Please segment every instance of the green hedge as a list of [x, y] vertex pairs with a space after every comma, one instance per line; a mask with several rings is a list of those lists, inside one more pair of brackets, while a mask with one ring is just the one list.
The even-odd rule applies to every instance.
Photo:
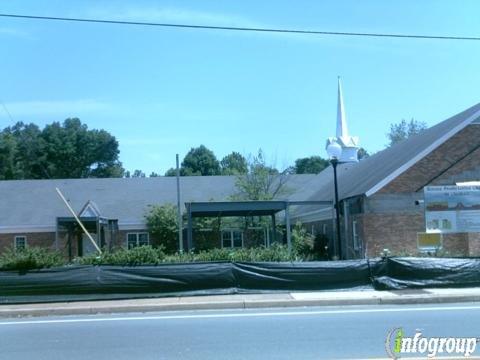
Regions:
[[150, 246], [142, 246], [128, 250], [122, 249], [112, 252], [105, 252], [100, 255], [93, 255], [76, 259], [78, 264], [131, 266], [140, 265], [156, 265], [162, 263], [208, 262], [213, 261], [243, 261], [247, 262], [264, 261], [299, 261], [303, 259], [288, 254], [288, 250], [285, 246], [277, 245], [273, 245], [269, 248], [228, 249], [216, 249], [201, 251], [197, 253], [191, 252], [168, 255], [164, 253], [163, 248], [153, 248]]
[[[130, 249], [120, 249], [111, 252], [105, 251], [100, 255], [94, 254], [88, 256], [76, 258], [73, 263], [84, 265], [112, 265], [123, 266], [156, 265], [164, 263], [207, 262], [223, 261], [242, 262], [270, 262], [293, 261], [303, 261], [305, 258], [296, 254], [295, 251], [290, 255], [286, 246], [275, 244], [268, 248], [263, 247], [235, 249], [214, 249], [197, 252], [178, 253], [173, 255], [166, 255], [163, 248], [154, 248], [150, 246], [143, 246]], [[67, 265], [67, 262], [60, 252], [38, 247], [29, 247], [21, 250], [7, 249], [0, 257], [0, 270], [26, 270], [46, 268]]]
[[38, 247], [26, 247], [28, 248], [16, 250], [12, 248], [9, 248], [0, 255], [0, 270], [17, 270], [22, 271], [34, 269], [46, 268], [65, 265], [65, 261], [60, 252]]

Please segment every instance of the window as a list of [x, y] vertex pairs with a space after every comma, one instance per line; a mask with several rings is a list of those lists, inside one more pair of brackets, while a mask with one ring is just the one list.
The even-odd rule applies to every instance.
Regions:
[[149, 234], [147, 233], [128, 233], [127, 236], [127, 248], [130, 249], [135, 247], [149, 245]]
[[222, 248], [242, 248], [243, 246], [243, 232], [239, 230], [223, 230], [222, 233]]
[[14, 245], [15, 249], [25, 249], [27, 244], [26, 241], [26, 236], [15, 236]]

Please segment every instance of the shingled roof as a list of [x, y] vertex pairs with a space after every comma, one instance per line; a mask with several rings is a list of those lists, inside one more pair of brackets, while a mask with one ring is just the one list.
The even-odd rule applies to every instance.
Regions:
[[[74, 210], [78, 213], [88, 201], [93, 201], [103, 217], [119, 220], [119, 226], [133, 227], [143, 224], [143, 218], [150, 205], [171, 203], [176, 205], [176, 177], [154, 177], [152, 178], [122, 178], [46, 180], [24, 180], [0, 181], [0, 231], [12, 231], [16, 228], [25, 231], [29, 229], [37, 231], [54, 231], [56, 217], [71, 216], [54, 189], [58, 187], [69, 201]], [[237, 192], [235, 185], [235, 176], [193, 176], [181, 178], [182, 203], [190, 202], [227, 201], [229, 197]], [[282, 196], [282, 200], [287, 199], [303, 200], [311, 195], [312, 187], [307, 185], [316, 177], [306, 173], [305, 175], [289, 175], [285, 186], [289, 191]]]

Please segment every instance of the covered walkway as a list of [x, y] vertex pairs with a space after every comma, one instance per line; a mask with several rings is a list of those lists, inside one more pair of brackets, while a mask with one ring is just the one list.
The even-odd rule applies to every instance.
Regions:
[[[284, 211], [284, 221], [286, 229], [286, 234], [288, 250], [292, 251], [290, 215], [290, 206], [307, 205], [332, 206], [332, 201], [287, 201], [271, 200], [269, 201], [242, 201], [220, 202], [189, 202], [185, 203], [187, 214], [188, 227], [187, 228], [187, 238], [188, 250], [192, 249], [194, 244], [193, 233], [193, 218], [200, 217], [230, 217], [271, 216], [273, 229], [275, 230], [276, 226], [276, 214], [280, 212]], [[275, 231], [272, 232], [275, 242]]]

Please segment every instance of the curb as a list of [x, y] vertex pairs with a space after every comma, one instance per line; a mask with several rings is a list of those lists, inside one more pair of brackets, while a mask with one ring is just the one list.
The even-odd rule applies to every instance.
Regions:
[[410, 295], [400, 296], [389, 294], [385, 296], [377, 296], [365, 298], [339, 299], [324, 298], [312, 299], [247, 299], [216, 301], [197, 301], [142, 304], [126, 304], [114, 301], [109, 301], [103, 304], [88, 305], [81, 302], [48, 304], [10, 305], [0, 305], [0, 318], [27, 317], [74, 315], [110, 314], [119, 313], [136, 313], [168, 311], [204, 310], [247, 309], [328, 306], [378, 305], [434, 304], [470, 302], [480, 302], [480, 295], [444, 295], [440, 296]]

